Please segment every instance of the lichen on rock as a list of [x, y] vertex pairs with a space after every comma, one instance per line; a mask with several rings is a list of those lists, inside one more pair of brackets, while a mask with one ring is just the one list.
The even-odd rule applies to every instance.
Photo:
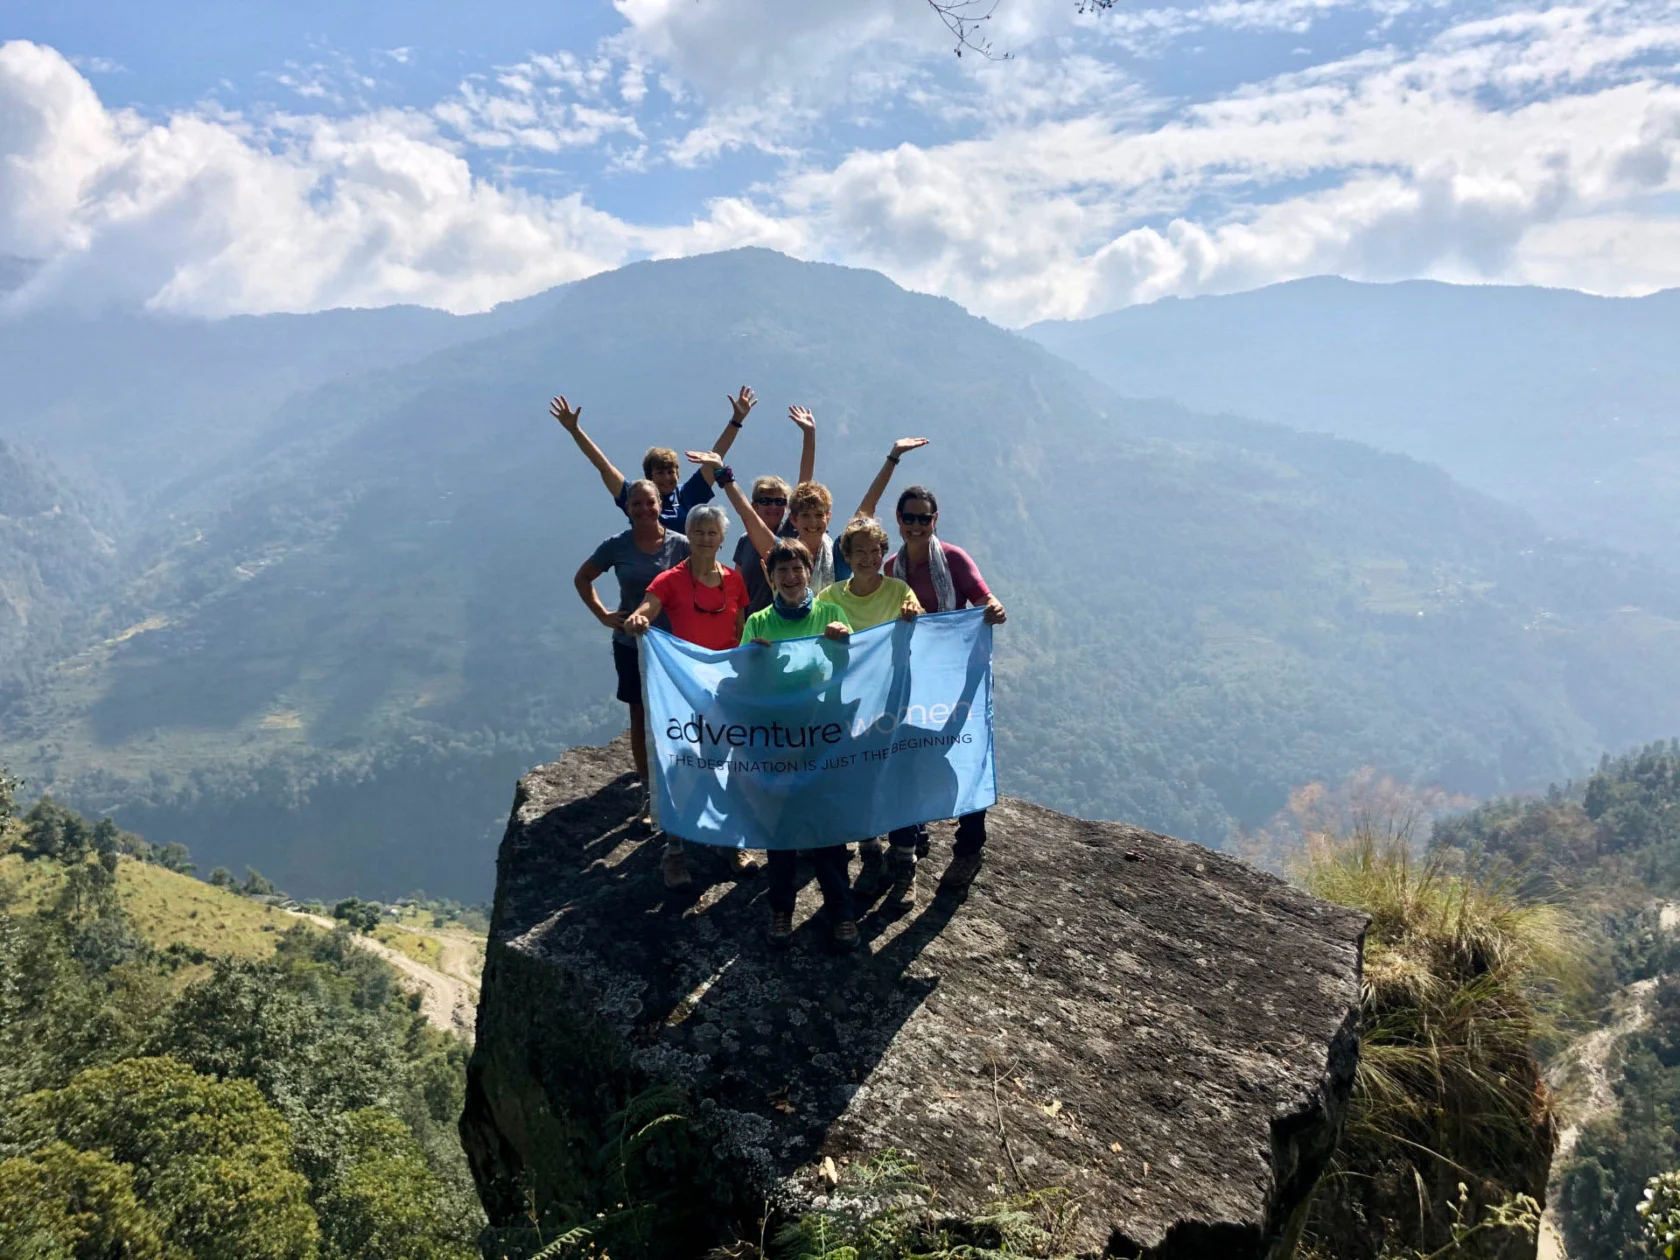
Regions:
[[[986, 867], [965, 898], [926, 897], [901, 917], [872, 906], [860, 919], [866, 947], [854, 956], [831, 955], [814, 883], [802, 889], [793, 949], [767, 946], [762, 878], [735, 880], [694, 846], [695, 889], [673, 894], [659, 880], [660, 844], [639, 824], [624, 742], [605, 749], [576, 748], [521, 780], [501, 856], [462, 1136], [493, 1226], [623, 1220], [630, 1247], [665, 1258], [700, 1254], [732, 1235], [758, 1240], [766, 1214], [783, 1223], [830, 1202], [831, 1170], [862, 1166], [885, 1150], [900, 1152], [926, 1186], [925, 1218], [961, 1226], [1007, 1200], [1053, 1192], [1064, 1205], [1067, 1249], [1092, 1256], [1287, 1256], [1300, 1209], [1335, 1145], [1354, 1071], [1363, 916], [1327, 904], [1223, 854], [1121, 824], [1086, 822], [1007, 798], [992, 811]], [[946, 859], [939, 828], [924, 892]]]

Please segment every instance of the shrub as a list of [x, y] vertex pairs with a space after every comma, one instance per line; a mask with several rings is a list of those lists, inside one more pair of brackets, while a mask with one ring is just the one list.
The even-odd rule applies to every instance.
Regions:
[[[1521, 1194], [1538, 1195], [1544, 1184], [1555, 1136], [1550, 1101], [1530, 1046], [1544, 1025], [1535, 1000], [1541, 985], [1567, 986], [1577, 980], [1579, 964], [1569, 917], [1558, 906], [1523, 900], [1509, 881], [1449, 873], [1443, 857], [1415, 858], [1404, 833], [1381, 835], [1365, 824], [1351, 838], [1315, 837], [1300, 873], [1304, 885], [1319, 897], [1369, 913], [1359, 1025], [1362, 1045], [1346, 1133], [1311, 1209], [1308, 1249], [1343, 1260], [1380, 1255], [1386, 1246], [1432, 1251], [1452, 1244], [1454, 1227], [1476, 1222]], [[1463, 1246], [1464, 1255], [1498, 1255], [1514, 1241], [1510, 1229], [1483, 1231]]]

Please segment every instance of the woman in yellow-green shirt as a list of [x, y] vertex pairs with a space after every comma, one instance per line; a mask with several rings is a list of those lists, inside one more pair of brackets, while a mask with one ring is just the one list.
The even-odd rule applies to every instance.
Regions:
[[885, 576], [882, 570], [889, 543], [887, 534], [878, 521], [869, 517], [858, 517], [845, 528], [836, 546], [853, 571], [847, 579], [832, 583], [818, 593], [817, 598], [840, 607], [845, 613], [853, 631], [861, 631], [901, 617], [908, 621], [924, 611], [907, 583], [899, 579]]
[[[828, 585], [817, 598], [843, 610], [854, 632], [864, 630], [900, 618], [910, 620], [924, 611], [907, 582], [884, 575], [882, 570], [889, 543], [888, 535], [876, 519], [859, 516], [846, 527], [835, 546], [853, 570], [850, 578]], [[893, 847], [893, 880], [885, 900], [889, 908], [902, 910], [914, 906], [916, 851], [913, 844]], [[887, 863], [880, 838], [870, 838], [859, 843], [862, 882], [878, 882]]]

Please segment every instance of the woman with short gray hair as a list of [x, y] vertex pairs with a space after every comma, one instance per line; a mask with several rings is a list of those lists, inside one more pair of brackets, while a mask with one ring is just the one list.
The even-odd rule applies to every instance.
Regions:
[[[642, 636], [663, 613], [676, 637], [710, 650], [728, 650], [738, 646], [749, 603], [747, 588], [739, 572], [717, 561], [727, 532], [727, 515], [717, 506], [703, 505], [690, 508], [686, 521], [689, 557], [656, 576], [648, 585], [640, 605], [625, 619], [624, 630], [632, 636]], [[679, 888], [691, 882], [681, 840], [669, 837], [661, 864], [666, 887]], [[754, 869], [744, 850], [734, 848], [732, 862], [737, 874]]]

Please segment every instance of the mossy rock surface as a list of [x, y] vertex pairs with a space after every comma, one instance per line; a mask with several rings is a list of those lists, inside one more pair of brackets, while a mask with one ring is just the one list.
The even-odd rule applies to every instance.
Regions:
[[843, 1171], [894, 1149], [919, 1170], [933, 1218], [959, 1222], [985, 1216], [1002, 1200], [1052, 1188], [1076, 1209], [1066, 1227], [1068, 1250], [1082, 1255], [1280, 1257], [1338, 1137], [1357, 1058], [1356, 1022], [1364, 919], [1220, 853], [1120, 824], [1086, 822], [1007, 798], [992, 811], [986, 867], [964, 898], [931, 896], [950, 833], [938, 826], [915, 910], [896, 916], [860, 897], [863, 950], [849, 957], [830, 954], [814, 881], [802, 887], [792, 949], [768, 947], [763, 876], [734, 880], [719, 857], [692, 845], [693, 888], [674, 894], [659, 879], [660, 841], [639, 825], [624, 741], [604, 749], [576, 748], [522, 779], [504, 842], [462, 1133], [492, 1224], [513, 1229], [536, 1218], [549, 1229], [630, 1212], [632, 1245], [653, 1256], [699, 1255], [732, 1235], [757, 1239], [766, 1207], [782, 1221], [828, 1205], [824, 1158]]

